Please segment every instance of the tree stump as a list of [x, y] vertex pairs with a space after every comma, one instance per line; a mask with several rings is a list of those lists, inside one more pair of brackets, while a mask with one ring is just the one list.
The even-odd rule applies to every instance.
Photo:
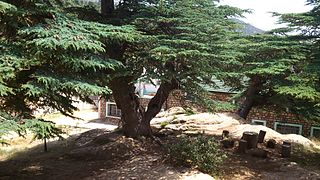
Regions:
[[283, 141], [283, 145], [287, 145], [291, 146], [291, 142], [289, 141]]
[[222, 135], [222, 139], [229, 138], [229, 131], [227, 130], [223, 130]]
[[291, 145], [283, 144], [281, 150], [281, 154], [283, 158], [287, 158], [290, 157], [291, 153]]
[[258, 143], [263, 143], [264, 142], [265, 134], [266, 136], [266, 131], [260, 130], [258, 137]]
[[247, 147], [247, 141], [243, 139], [242, 138], [239, 142], [238, 151], [240, 153], [244, 153], [242, 154], [246, 153]]
[[276, 144], [276, 141], [273, 139], [269, 139], [267, 142], [267, 148], [271, 148], [274, 149]]
[[247, 141], [247, 149], [255, 148], [257, 147], [258, 133], [254, 132], [245, 131], [243, 134], [242, 139]]
[[223, 146], [223, 148], [233, 148], [234, 146], [234, 140], [230, 139], [225, 139], [220, 141]]

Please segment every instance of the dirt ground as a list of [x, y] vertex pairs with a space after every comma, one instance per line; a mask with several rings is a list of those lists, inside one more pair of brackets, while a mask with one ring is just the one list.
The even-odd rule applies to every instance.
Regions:
[[181, 179], [185, 176], [189, 177], [201, 173], [192, 169], [172, 166], [164, 162], [164, 152], [159, 145], [150, 140], [146, 139], [135, 140], [123, 137], [120, 133], [112, 133], [103, 130], [95, 129], [78, 135], [74, 135], [63, 141], [49, 142], [49, 152], [42, 152], [42, 144], [28, 150], [17, 154], [9, 159], [5, 161], [0, 162], [0, 180], [13, 179], [53, 179], [51, 180], [62, 179], [114, 179]]
[[[0, 162], [0, 180], [32, 179], [72, 179], [113, 179], [201, 179], [211, 179], [213, 178], [192, 168], [178, 167], [169, 164], [165, 161], [166, 153], [166, 149], [149, 139], [143, 138], [136, 140], [124, 137], [119, 133], [115, 132], [111, 133], [103, 128], [97, 129], [90, 126], [83, 129], [79, 128], [75, 131], [71, 130], [69, 137], [62, 141], [52, 141], [48, 143], [49, 152], [43, 152], [43, 145], [39, 141], [31, 144], [25, 150], [14, 153], [8, 158], [3, 158]], [[241, 155], [234, 152], [235, 149], [224, 149], [228, 154], [228, 158], [224, 164], [220, 169], [219, 174], [215, 179], [275, 179], [320, 179], [320, 154], [316, 153], [312, 156], [308, 157], [303, 154], [296, 155], [289, 159], [280, 158], [279, 149], [268, 150], [268, 158], [257, 158], [247, 154]], [[164, 146], [174, 142], [177, 137], [173, 134], [169, 135], [157, 134], [159, 139]], [[307, 162], [308, 159], [313, 160], [312, 163]], [[82, 124], [94, 121], [88, 120]], [[262, 149], [264, 145], [259, 145]]]

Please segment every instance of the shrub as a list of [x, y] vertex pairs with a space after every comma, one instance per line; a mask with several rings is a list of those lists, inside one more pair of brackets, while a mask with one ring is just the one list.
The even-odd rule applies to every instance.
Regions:
[[160, 123], [161, 128], [165, 128], [165, 126], [166, 126], [170, 123], [166, 121], [164, 121]]
[[186, 116], [188, 116], [196, 114], [193, 110], [194, 109], [188, 108], [186, 108], [185, 111]]
[[201, 135], [197, 137], [182, 137], [178, 142], [173, 144], [169, 146], [169, 160], [173, 163], [179, 165], [188, 166], [192, 166], [197, 168], [201, 171], [214, 175], [217, 173], [218, 168], [226, 158], [226, 154], [219, 148], [219, 143], [212, 138]]
[[29, 131], [34, 134], [34, 139], [40, 139], [44, 140], [44, 150], [47, 151], [47, 140], [51, 138], [59, 137], [59, 139], [63, 139], [63, 137], [59, 134], [63, 134], [62, 130], [56, 127], [54, 122], [48, 121], [46, 121], [42, 119], [23, 119], [16, 117], [14, 117], [4, 112], [0, 111], [0, 144], [5, 145], [9, 145], [3, 137], [7, 135], [10, 135], [10, 133], [16, 133], [20, 136], [24, 137], [27, 133]]

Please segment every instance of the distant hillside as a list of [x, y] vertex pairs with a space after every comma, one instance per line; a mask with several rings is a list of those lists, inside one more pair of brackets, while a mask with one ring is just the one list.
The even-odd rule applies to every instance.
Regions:
[[244, 22], [238, 19], [235, 19], [233, 20], [243, 25], [244, 26], [243, 30], [240, 30], [244, 32], [244, 34], [248, 35], [257, 34], [261, 34], [265, 32], [265, 31], [262, 30], [250, 24]]

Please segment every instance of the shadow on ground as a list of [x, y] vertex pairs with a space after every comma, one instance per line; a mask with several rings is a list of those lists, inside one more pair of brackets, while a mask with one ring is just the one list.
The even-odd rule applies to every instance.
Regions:
[[15, 154], [15, 156], [5, 161], [0, 162], [0, 179], [34, 179], [110, 179], [179, 179], [179, 175], [187, 171], [185, 168], [176, 168], [163, 163], [162, 153], [161, 148], [150, 140], [146, 139], [134, 140], [130, 138], [124, 138], [120, 133], [116, 132], [111, 133], [100, 129], [94, 129], [81, 134], [74, 135], [62, 141], [54, 141], [48, 143], [48, 152], [43, 152], [43, 145], [38, 145], [26, 151]]
[[[94, 129], [83, 133], [74, 135], [62, 141], [53, 141], [48, 143], [48, 148], [49, 152], [43, 152], [43, 144], [38, 145], [26, 151], [20, 152], [16, 154], [8, 160], [0, 162], [0, 180], [9, 180], [30, 179], [34, 180], [41, 179], [51, 180], [76, 179], [143, 179], [182, 179], [186, 174], [191, 175], [194, 171], [192, 169], [180, 167], [174, 167], [164, 162], [165, 150], [153, 141], [149, 139], [143, 138], [136, 140], [124, 137], [118, 132], [111, 132], [101, 129]], [[234, 153], [234, 149], [228, 149], [229, 158], [221, 168], [221, 179], [303, 179], [307, 178], [312, 179], [320, 179], [319, 175], [294, 164], [287, 160], [282, 158], [275, 152], [269, 152], [273, 155], [266, 158], [256, 158], [249, 155], [241, 155]], [[163, 143], [174, 143], [177, 139], [176, 134], [166, 135], [157, 134]], [[218, 139], [222, 137], [212, 137]]]

